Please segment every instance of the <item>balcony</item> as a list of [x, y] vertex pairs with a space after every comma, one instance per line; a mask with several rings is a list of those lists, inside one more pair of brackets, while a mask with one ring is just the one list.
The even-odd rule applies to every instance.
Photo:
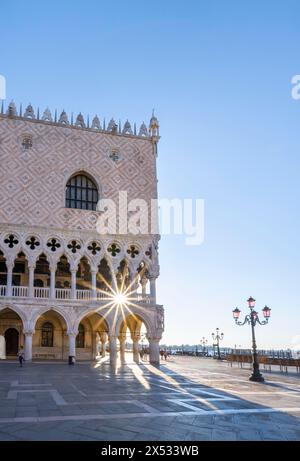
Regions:
[[[107, 300], [105, 293], [101, 292], [97, 292], [95, 297], [92, 290], [75, 290], [76, 298], [72, 296], [72, 289], [58, 288], [55, 289], [55, 297], [52, 298], [51, 295], [50, 288], [38, 287], [33, 287], [33, 298], [36, 299], [53, 299], [65, 301], [73, 301], [75, 300], [84, 302], [87, 301], [93, 301], [106, 302]], [[29, 295], [29, 288], [26, 286], [12, 286], [12, 297], [21, 298], [30, 298], [32, 299]], [[142, 303], [151, 304], [151, 296], [148, 294], [143, 295], [139, 293], [131, 295], [133, 299], [134, 297], [134, 302]], [[7, 285], [0, 285], [0, 298], [8, 297], [7, 294]]]

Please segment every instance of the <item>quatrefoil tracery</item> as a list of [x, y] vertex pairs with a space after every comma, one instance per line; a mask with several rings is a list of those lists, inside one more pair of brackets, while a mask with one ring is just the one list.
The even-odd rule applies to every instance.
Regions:
[[30, 249], [33, 250], [40, 245], [40, 243], [37, 239], [37, 238], [33, 236], [31, 237], [26, 241], [26, 245], [29, 246]]
[[101, 251], [101, 249], [100, 245], [96, 242], [92, 242], [88, 247], [88, 250], [91, 251], [92, 254], [95, 255], [99, 252]]
[[7, 244], [9, 248], [12, 248], [19, 243], [19, 242], [13, 234], [11, 234], [4, 240], [4, 244], [5, 243]]
[[136, 246], [132, 245], [127, 249], [127, 254], [128, 254], [132, 257], [130, 258], [135, 258], [139, 253], [138, 248], [137, 250]]
[[107, 251], [114, 257], [121, 251], [117, 244], [113, 243], [110, 247], [109, 246]]
[[70, 249], [72, 253], [74, 253], [78, 252], [76, 251], [81, 249], [81, 245], [75, 240], [73, 240], [67, 245], [68, 249]]
[[57, 249], [61, 247], [60, 243], [56, 240], [58, 239], [53, 238], [48, 241], [47, 245], [51, 250], [51, 251], [55, 252]]

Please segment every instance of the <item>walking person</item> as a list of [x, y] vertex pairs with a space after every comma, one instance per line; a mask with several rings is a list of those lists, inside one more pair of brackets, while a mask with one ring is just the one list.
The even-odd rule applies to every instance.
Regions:
[[25, 361], [25, 356], [23, 346], [20, 346], [20, 348], [18, 352], [18, 357], [20, 365], [21, 368], [23, 365], [23, 361]]

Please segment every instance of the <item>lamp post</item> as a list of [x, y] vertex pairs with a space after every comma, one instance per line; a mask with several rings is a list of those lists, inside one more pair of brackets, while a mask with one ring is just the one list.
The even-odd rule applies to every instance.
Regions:
[[236, 307], [233, 311], [233, 315], [236, 324], [241, 326], [247, 324], [251, 325], [252, 343], [253, 372], [249, 378], [250, 381], [261, 382], [265, 381], [259, 369], [259, 363], [257, 353], [257, 349], [255, 335], [255, 327], [257, 322], [261, 325], [266, 325], [270, 317], [270, 313], [271, 309], [266, 305], [262, 310], [265, 321], [259, 321], [258, 313], [254, 310], [255, 304], [255, 300], [251, 297], [247, 300], [250, 310], [250, 314], [246, 314], [244, 321], [238, 321], [241, 311]]
[[217, 350], [218, 356], [218, 360], [221, 360], [221, 357], [219, 344], [220, 340], [223, 340], [224, 336], [224, 334], [223, 333], [219, 333], [219, 328], [216, 328], [216, 333], [212, 333], [212, 337], [214, 341], [216, 341]]
[[204, 357], [205, 354], [205, 346], [208, 342], [208, 341], [205, 337], [201, 337], [203, 338], [200, 340], [200, 343], [202, 347], [202, 353]]

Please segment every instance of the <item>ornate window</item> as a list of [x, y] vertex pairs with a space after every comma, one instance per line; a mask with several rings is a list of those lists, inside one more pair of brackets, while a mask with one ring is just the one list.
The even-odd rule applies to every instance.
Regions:
[[66, 207], [71, 208], [87, 210], [91, 210], [95, 211], [98, 200], [98, 190], [96, 185], [91, 179], [86, 176], [82, 174], [77, 175], [72, 177], [68, 182], [66, 188]]
[[22, 147], [26, 150], [31, 149], [33, 144], [32, 139], [32, 137], [28, 135], [27, 135], [23, 137], [22, 143]]
[[76, 348], [84, 348], [85, 346], [85, 330], [83, 325], [81, 324], [79, 324], [78, 333], [76, 337]]
[[42, 326], [42, 344], [41, 342], [42, 347], [53, 347], [53, 327], [52, 323], [48, 322], [45, 322]]

